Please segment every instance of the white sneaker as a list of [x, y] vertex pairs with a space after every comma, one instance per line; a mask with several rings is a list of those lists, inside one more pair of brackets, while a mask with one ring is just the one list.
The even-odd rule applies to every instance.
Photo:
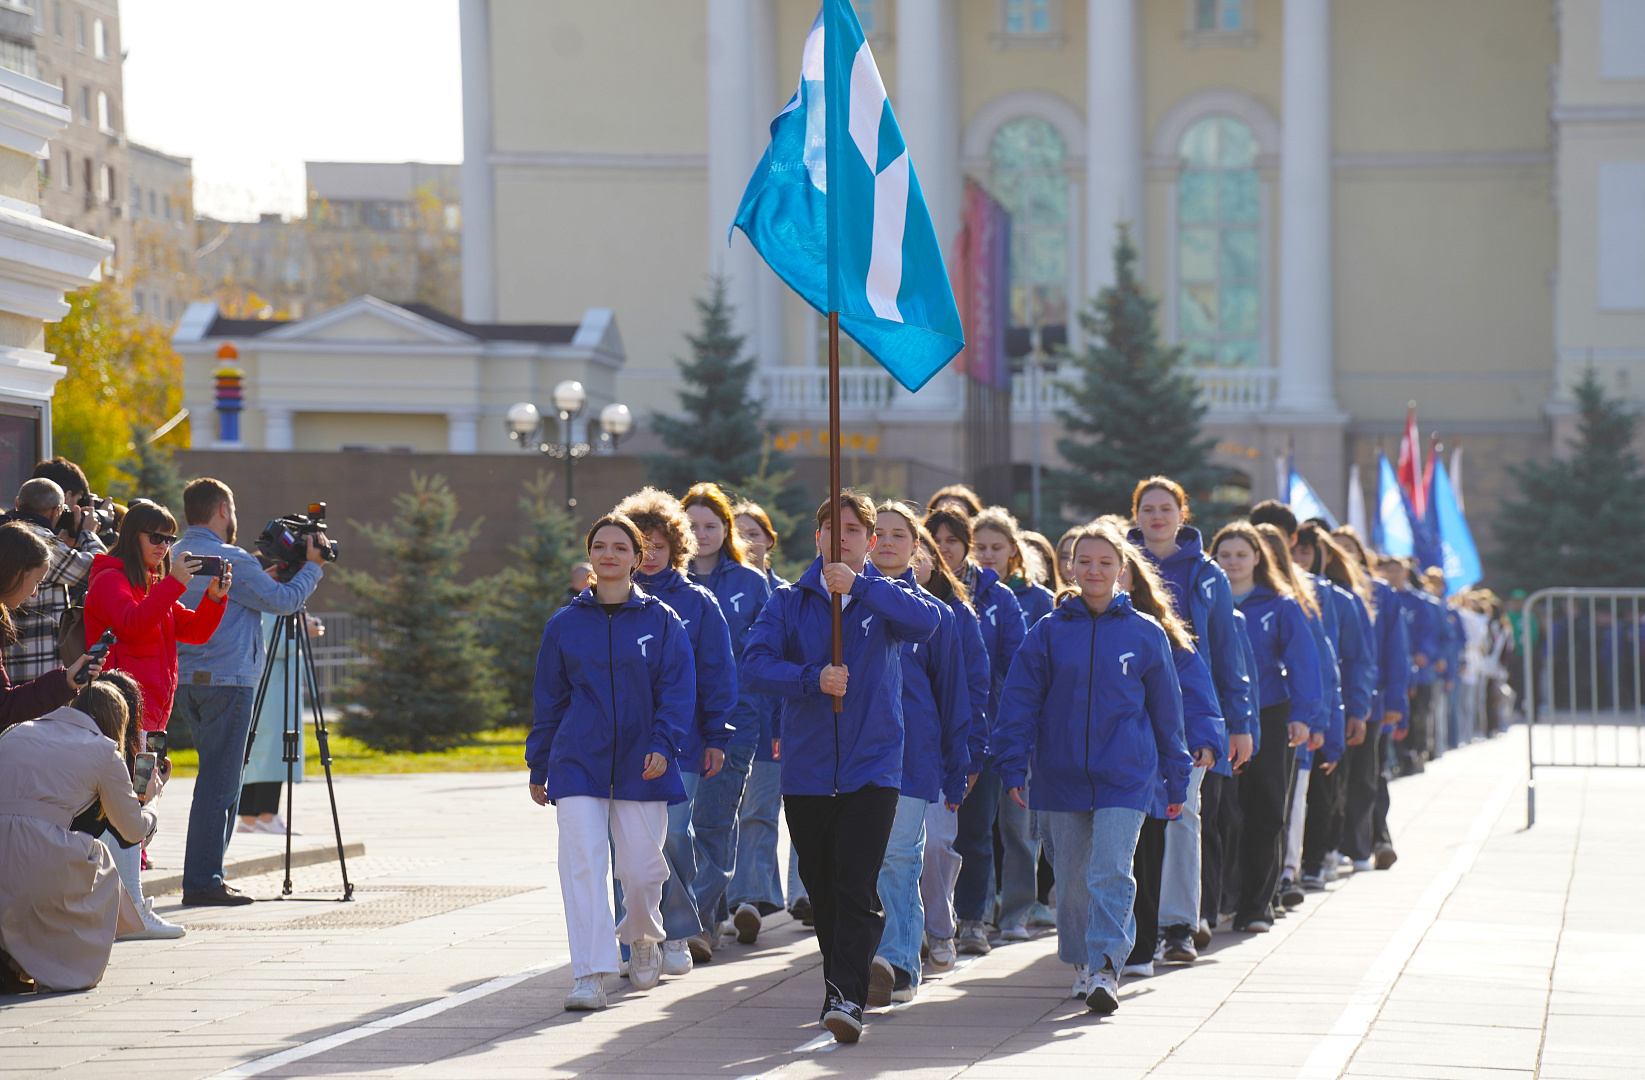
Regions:
[[956, 963], [956, 951], [954, 938], [941, 939], [930, 936], [929, 941], [929, 957], [932, 968], [936, 971], [950, 971]]
[[1118, 979], [1110, 965], [1106, 963], [1102, 970], [1091, 973], [1090, 988], [1085, 1000], [1090, 1011], [1105, 1015], [1113, 1013], [1118, 1007]]
[[565, 1000], [564, 1008], [568, 1011], [591, 1011], [605, 1008], [607, 1003], [606, 994], [603, 983], [603, 975], [595, 974], [576, 978], [572, 989]]
[[257, 828], [258, 822], [256, 818], [249, 822], [242, 818], [237, 822], [235, 833], [253, 833], [260, 830]]
[[1125, 964], [1121, 972], [1122, 977], [1152, 977], [1154, 973], [1153, 961], [1140, 964]]
[[1088, 965], [1083, 964], [1074, 966], [1074, 978], [1071, 990], [1070, 997], [1083, 999], [1090, 991], [1090, 985], [1091, 973]]
[[664, 941], [662, 949], [662, 974], [672, 976], [682, 976], [690, 973], [695, 968], [687, 943], [683, 940]]
[[1018, 925], [1002, 927], [999, 935], [1001, 940], [1014, 942], [1029, 940], [1030, 934], [1025, 925]]
[[631, 943], [630, 950], [630, 972], [629, 977], [632, 987], [637, 990], [650, 990], [659, 983], [662, 972], [662, 958], [658, 943], [649, 941]]
[[[255, 827], [256, 831], [264, 833], [279, 835], [286, 835], [288, 827], [281, 816], [277, 813], [271, 820], [265, 822], [259, 819]], [[298, 830], [291, 830], [291, 835], [296, 836], [302, 835]]]
[[1354, 860], [1352, 864], [1354, 871], [1358, 873], [1371, 872], [1374, 868], [1374, 862], [1370, 859], [1364, 859], [1362, 860]]
[[738, 938], [738, 932], [734, 919], [728, 919], [717, 924], [714, 937], [714, 948], [721, 948]]
[[167, 940], [181, 938], [187, 933], [185, 926], [170, 922], [154, 911], [152, 899], [145, 897], [139, 910], [144, 924], [143, 930], [118, 936], [116, 940], [121, 941], [144, 940]]
[[732, 920], [735, 928], [737, 941], [744, 945], [752, 945], [756, 943], [763, 923], [758, 909], [754, 904], [744, 903], [737, 908]]

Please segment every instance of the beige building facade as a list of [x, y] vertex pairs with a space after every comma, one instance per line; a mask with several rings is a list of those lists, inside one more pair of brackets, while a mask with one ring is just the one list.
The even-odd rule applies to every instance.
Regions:
[[[1626, 396], [1645, 397], [1645, 3], [1622, 0], [855, 0], [942, 239], [956, 237], [964, 182], [975, 178], [1013, 213], [1013, 313], [1018, 324], [1064, 325], [1079, 349], [1078, 311], [1109, 279], [1116, 224], [1132, 225], [1166, 340], [1183, 346], [1206, 395], [1220, 462], [1245, 470], [1255, 499], [1274, 494], [1273, 455], [1294, 445], [1299, 466], [1337, 513], [1343, 512], [1349, 464], [1395, 448], [1408, 401], [1416, 400], [1423, 429], [1467, 450], [1469, 514], [1487, 518], [1508, 488], [1504, 464], [1547, 453], [1569, 407], [1568, 385], [1591, 359]], [[622, 312], [629, 355], [616, 392], [636, 408], [675, 409], [675, 364], [711, 274], [726, 274], [770, 413], [792, 453], [821, 452], [820, 319], [776, 280], [729, 222], [777, 111], [793, 92], [815, 0], [602, 0], [461, 0], [464, 77], [464, 306], [468, 318], [523, 322], [599, 304]], [[962, 386], [947, 374], [907, 396], [870, 366], [846, 371], [846, 430], [862, 452], [950, 466], [963, 459]], [[1028, 385], [1019, 377], [1013, 417], [1016, 461], [1030, 460]], [[1041, 389], [1043, 456], [1054, 464], [1059, 392], [1051, 381]]]

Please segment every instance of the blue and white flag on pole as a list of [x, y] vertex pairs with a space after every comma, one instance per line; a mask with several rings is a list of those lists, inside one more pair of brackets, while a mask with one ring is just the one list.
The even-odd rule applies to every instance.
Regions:
[[1375, 548], [1388, 555], [1403, 558], [1415, 554], [1415, 542], [1411, 510], [1408, 499], [1399, 484], [1393, 467], [1385, 455], [1379, 453], [1376, 513], [1372, 523], [1373, 531], [1372, 541]]
[[1434, 517], [1437, 527], [1440, 555], [1440, 566], [1445, 576], [1447, 595], [1454, 595], [1477, 583], [1483, 577], [1480, 557], [1443, 462], [1436, 457], [1429, 503], [1430, 514]]
[[1300, 522], [1313, 518], [1320, 518], [1327, 522], [1330, 528], [1335, 529], [1338, 523], [1323, 502], [1301, 474], [1296, 470], [1293, 463], [1289, 469], [1289, 479], [1287, 497], [1287, 504]]
[[849, 0], [824, 0], [804, 46], [799, 90], [770, 126], [772, 138], [747, 187], [732, 227], [741, 228], [771, 268], [820, 313], [838, 311], [841, 329], [878, 360], [906, 389], [916, 392], [964, 347], [962, 326], [929, 212], [870, 50]]

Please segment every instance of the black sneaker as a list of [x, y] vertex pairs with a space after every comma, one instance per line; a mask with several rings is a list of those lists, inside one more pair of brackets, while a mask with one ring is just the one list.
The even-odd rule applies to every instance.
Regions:
[[1164, 931], [1164, 942], [1160, 957], [1165, 961], [1173, 963], [1194, 963], [1199, 957], [1194, 941], [1192, 928], [1185, 924], [1166, 927]]
[[182, 903], [186, 906], [240, 906], [256, 902], [253, 898], [224, 883], [220, 883], [213, 888], [200, 893], [184, 893]]
[[1280, 902], [1287, 911], [1300, 906], [1305, 901], [1305, 893], [1302, 887], [1288, 878], [1282, 881], [1280, 891]]
[[808, 898], [800, 897], [789, 910], [792, 917], [800, 922], [803, 926], [810, 927], [814, 925], [813, 908]]
[[837, 1043], [855, 1043], [860, 1040], [862, 1029], [862, 1008], [857, 1004], [836, 998], [822, 1016], [822, 1026], [833, 1034]]

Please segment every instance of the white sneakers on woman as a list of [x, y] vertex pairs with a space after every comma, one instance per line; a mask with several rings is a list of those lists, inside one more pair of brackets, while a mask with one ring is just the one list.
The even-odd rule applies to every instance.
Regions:
[[605, 1008], [607, 1003], [602, 974], [594, 974], [577, 977], [573, 987], [565, 1000], [564, 1008], [568, 1011], [592, 1011]]
[[117, 936], [117, 941], [149, 940], [168, 940], [184, 937], [187, 931], [184, 926], [170, 922], [154, 911], [152, 899], [145, 897], [138, 909], [145, 927], [141, 930]]
[[694, 964], [687, 943], [683, 939], [666, 941], [662, 944], [662, 974], [672, 976], [682, 976], [688, 974], [693, 970]]
[[649, 990], [655, 987], [660, 980], [663, 964], [662, 951], [657, 942], [641, 941], [630, 945], [629, 981], [636, 990]]
[[1089, 965], [1075, 965], [1070, 998], [1084, 999], [1089, 992], [1091, 975]]

